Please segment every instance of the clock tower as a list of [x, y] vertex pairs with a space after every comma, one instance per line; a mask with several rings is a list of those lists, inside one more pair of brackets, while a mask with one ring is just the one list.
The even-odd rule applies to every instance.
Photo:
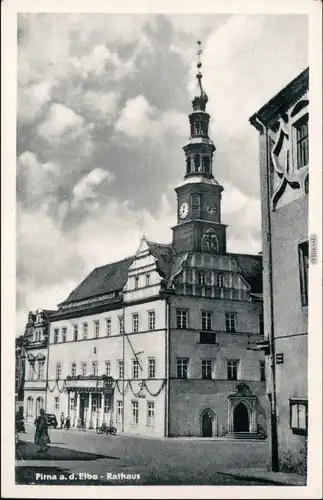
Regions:
[[[196, 76], [198, 91], [192, 102], [193, 112], [189, 115], [190, 129], [190, 138], [183, 148], [186, 162], [186, 170], [183, 183], [175, 189], [177, 196], [177, 225], [173, 227], [173, 247], [176, 253], [187, 252], [204, 252], [216, 254], [222, 254], [226, 252], [226, 225], [221, 223], [221, 195], [223, 188], [215, 179], [213, 175], [213, 155], [216, 148], [208, 134], [210, 116], [206, 111], [206, 105], [208, 101], [208, 97], [203, 88], [202, 83], [201, 63], [199, 59], [197, 66], [198, 72]], [[198, 56], [203, 52], [199, 49]]]

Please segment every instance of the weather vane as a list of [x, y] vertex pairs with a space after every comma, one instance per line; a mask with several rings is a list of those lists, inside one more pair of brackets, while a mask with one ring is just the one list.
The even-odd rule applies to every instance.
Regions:
[[200, 68], [202, 67], [201, 59], [200, 57], [203, 52], [203, 49], [201, 47], [202, 42], [199, 39], [197, 42], [199, 48], [197, 52], [198, 60], [197, 67], [199, 70], [200, 72]]

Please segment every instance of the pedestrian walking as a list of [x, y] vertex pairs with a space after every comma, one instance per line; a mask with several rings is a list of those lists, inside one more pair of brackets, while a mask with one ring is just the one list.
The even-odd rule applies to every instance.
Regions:
[[40, 414], [36, 421], [36, 428], [35, 432], [34, 441], [35, 444], [40, 446], [39, 452], [44, 452], [48, 451], [48, 445], [50, 442], [50, 438], [48, 432], [48, 425], [44, 409], [40, 409]]
[[70, 428], [70, 416], [67, 416], [66, 420], [65, 425], [66, 430], [69, 430]]
[[64, 425], [65, 419], [64, 414], [62, 411], [60, 418], [61, 429], [65, 428], [64, 427]]

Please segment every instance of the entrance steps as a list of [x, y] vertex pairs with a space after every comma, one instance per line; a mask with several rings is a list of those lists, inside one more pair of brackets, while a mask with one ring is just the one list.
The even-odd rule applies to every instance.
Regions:
[[244, 440], [262, 440], [266, 437], [256, 432], [230, 432], [225, 436], [229, 439]]

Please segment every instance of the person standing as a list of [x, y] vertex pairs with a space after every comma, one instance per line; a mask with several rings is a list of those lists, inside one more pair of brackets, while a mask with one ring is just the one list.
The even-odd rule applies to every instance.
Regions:
[[65, 417], [64, 419], [64, 414], [62, 411], [60, 418], [61, 429], [65, 428], [64, 427]]
[[34, 441], [35, 444], [40, 446], [39, 452], [44, 452], [48, 451], [48, 445], [50, 442], [50, 440], [48, 432], [48, 425], [44, 409], [40, 409], [40, 416], [37, 418], [36, 423], [36, 428], [35, 432]]
[[69, 430], [70, 428], [70, 416], [67, 416], [65, 426], [66, 430]]

